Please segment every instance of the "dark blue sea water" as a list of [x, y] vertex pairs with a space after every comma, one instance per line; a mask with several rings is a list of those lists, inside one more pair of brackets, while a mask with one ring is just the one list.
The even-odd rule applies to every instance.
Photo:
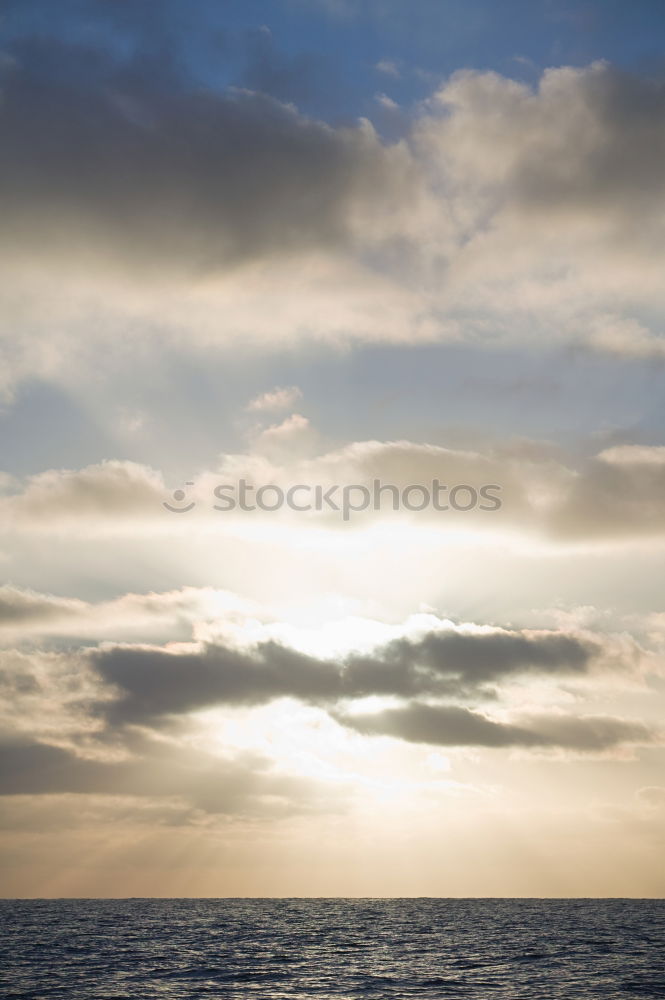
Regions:
[[556, 998], [665, 998], [665, 901], [605, 900], [497, 900], [493, 899], [319, 900], [147, 900], [106, 900], [0, 901], [0, 995], [3, 999], [136, 1000], [188, 998], [292, 1000], [304, 998], [459, 998], [533, 1000]]

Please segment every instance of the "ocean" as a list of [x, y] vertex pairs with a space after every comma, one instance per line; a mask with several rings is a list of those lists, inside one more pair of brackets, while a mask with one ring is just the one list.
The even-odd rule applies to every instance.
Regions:
[[665, 998], [665, 900], [649, 900], [419, 899], [236, 899], [0, 900], [0, 996], [5, 1000], [99, 1000], [209, 998], [224, 1000], [271, 1000], [397, 998], [459, 998], [524, 1000], [642, 998]]

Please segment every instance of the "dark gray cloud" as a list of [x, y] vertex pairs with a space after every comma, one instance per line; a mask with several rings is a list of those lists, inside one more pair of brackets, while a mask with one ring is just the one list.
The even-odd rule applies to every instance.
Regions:
[[[404, 209], [419, 189], [405, 184], [404, 163], [365, 128], [329, 126], [302, 116], [270, 95], [292, 102], [307, 94], [322, 64], [309, 55], [280, 56], [266, 27], [246, 35], [248, 61], [242, 88], [213, 93], [187, 78], [166, 41], [123, 61], [110, 51], [41, 36], [16, 40], [8, 51], [2, 81], [0, 204], [15, 247], [36, 234], [67, 242], [81, 238], [136, 257], [148, 250], [163, 264], [170, 256], [183, 267], [205, 268], [277, 250], [339, 245], [348, 241], [350, 213], [360, 205], [384, 211]], [[458, 198], [458, 181], [469, 186], [469, 198], [488, 188], [496, 214], [509, 210], [555, 212], [563, 219], [601, 213], [639, 235], [652, 219], [651, 205], [665, 190], [661, 166], [665, 149], [665, 81], [632, 75], [609, 65], [596, 64], [583, 70], [558, 69], [544, 74], [536, 95], [497, 74], [456, 73], [438, 94], [446, 115], [425, 115], [415, 127], [438, 142], [441, 161], [437, 187], [448, 176], [454, 183], [438, 195]], [[150, 26], [146, 36], [161, 38], [152, 6], [141, 6]], [[496, 167], [486, 155], [496, 148]]]
[[[286, 696], [325, 709], [339, 724], [363, 733], [388, 735], [410, 742], [447, 746], [518, 747], [534, 750], [561, 749], [585, 753], [604, 752], [625, 743], [648, 743], [655, 738], [646, 726], [609, 717], [530, 716], [497, 723], [474, 707], [498, 691], [504, 681], [522, 675], [569, 678], [586, 674], [603, 655], [603, 643], [559, 631], [519, 631], [462, 632], [447, 628], [412, 639], [399, 638], [366, 655], [353, 654], [339, 660], [317, 658], [268, 640], [243, 650], [219, 643], [191, 649], [114, 644], [62, 655], [8, 652], [3, 737], [0, 756], [0, 795], [85, 795], [128, 796], [143, 800], [171, 799], [211, 814], [266, 815], [330, 808], [316, 783], [277, 772], [265, 757], [253, 753], [219, 757], [187, 744], [188, 713], [214, 707], [258, 706]], [[373, 715], [353, 713], [351, 702], [369, 695], [397, 696], [403, 705]], [[428, 698], [444, 699], [448, 704], [427, 704]]]
[[162, 648], [122, 645], [90, 651], [90, 662], [102, 679], [120, 692], [117, 700], [98, 707], [115, 724], [138, 722], [189, 712], [214, 705], [256, 705], [286, 696], [317, 704], [373, 695], [392, 695], [407, 697], [417, 694], [467, 695], [509, 676], [532, 673], [568, 676], [584, 673], [601, 649], [589, 640], [557, 633], [496, 632], [488, 634], [463, 634], [451, 631], [430, 633], [418, 640], [399, 639], [367, 656], [350, 656], [341, 663], [317, 659], [273, 642], [265, 642], [246, 652], [219, 645], [209, 645], [200, 652], [173, 652]]
[[[2, 62], [0, 126], [0, 210], [3, 220], [0, 251], [7, 280], [1, 294], [8, 324], [0, 389], [8, 392], [25, 376], [68, 380], [74, 367], [87, 374], [98, 342], [124, 365], [134, 357], [136, 341], [194, 355], [225, 349], [235, 342], [281, 348], [284, 342], [417, 342], [466, 337], [481, 343], [489, 328], [504, 342], [562, 339], [631, 357], [662, 357], [661, 218], [650, 207], [665, 191], [661, 179], [665, 90], [659, 82], [634, 78], [605, 66], [548, 71], [535, 91], [492, 73], [458, 73], [416, 114], [406, 114], [400, 143], [383, 143], [368, 123], [331, 126], [308, 117], [264, 92], [294, 96], [312, 85], [308, 60], [276, 55], [266, 33], [258, 32], [244, 80], [257, 88], [219, 91], [188, 79], [169, 38], [148, 51], [114, 45], [107, 51], [42, 36], [15, 41]], [[137, 20], [155, 18], [153, 7], [140, 5]]]
[[119, 789], [122, 777], [126, 775], [126, 767], [115, 764], [111, 765], [81, 758], [63, 749], [50, 745], [27, 741], [3, 744], [0, 759], [0, 793], [5, 795], [20, 794], [37, 794], [71, 792], [91, 792], [102, 788], [109, 791]]
[[[643, 725], [609, 717], [534, 716], [507, 723], [494, 722], [475, 710], [458, 704], [432, 705], [419, 701], [423, 696], [475, 702], [495, 696], [503, 681], [521, 675], [572, 677], [586, 674], [602, 653], [602, 644], [560, 632], [517, 632], [463, 633], [452, 631], [432, 632], [416, 640], [398, 639], [368, 655], [351, 655], [339, 662], [317, 659], [270, 641], [243, 652], [220, 645], [209, 645], [200, 652], [172, 652], [162, 648], [118, 646], [91, 651], [90, 662], [96, 672], [116, 693], [115, 700], [97, 704], [96, 709], [114, 733], [130, 724], [170, 726], [178, 715], [213, 706], [261, 705], [283, 696], [322, 706], [339, 722], [364, 733], [391, 735], [406, 741], [454, 746], [558, 748], [583, 752], [601, 752], [626, 742], [650, 742], [653, 734]], [[373, 695], [405, 698], [405, 705], [372, 715], [356, 715], [339, 707], [352, 700]]]
[[602, 752], [625, 743], [652, 743], [655, 735], [644, 724], [603, 716], [578, 717], [553, 715], [549, 716], [533, 716], [514, 723], [496, 722], [477, 712], [458, 706], [412, 703], [406, 706], [368, 715], [334, 715], [339, 722], [364, 734], [392, 736], [409, 742], [453, 747], [462, 746], [497, 748], [521, 747], [535, 749], [555, 748], [583, 752]]
[[0, 795], [91, 794], [133, 796], [139, 798], [180, 798], [204, 812], [222, 814], [272, 815], [325, 806], [310, 781], [271, 771], [271, 761], [257, 754], [242, 754], [232, 758], [221, 758], [179, 745], [157, 742], [134, 736], [126, 742], [132, 756], [127, 759], [106, 761], [86, 758], [72, 751], [48, 744], [13, 738], [0, 742]]
[[175, 653], [164, 649], [125, 645], [95, 650], [90, 653], [90, 661], [102, 679], [120, 691], [118, 700], [98, 708], [114, 723], [141, 722], [169, 715], [176, 715], [216, 705], [253, 705], [265, 703], [279, 697], [290, 696], [313, 702], [324, 701], [341, 697], [342, 689], [339, 669], [335, 664], [317, 660], [273, 643], [264, 643], [253, 653], [245, 653], [220, 645], [208, 646], [199, 653]]
[[[498, 631], [486, 633], [467, 633], [451, 631], [429, 632], [419, 640], [398, 639], [387, 645], [376, 658], [360, 657], [350, 660], [347, 674], [355, 692], [368, 694], [379, 693], [407, 694], [414, 688], [400, 683], [399, 678], [405, 678], [416, 672], [412, 683], [421, 690], [434, 689], [441, 678], [451, 679], [464, 689], [499, 680], [503, 677], [520, 673], [565, 674], [584, 673], [599, 649], [593, 641], [556, 632], [524, 633], [517, 631]], [[392, 677], [393, 689], [389, 690]]]
[[14, 251], [56, 248], [85, 254], [88, 262], [99, 252], [130, 271], [140, 265], [145, 273], [173, 265], [182, 273], [205, 272], [248, 258], [321, 246], [332, 247], [349, 240], [352, 212], [389, 197], [400, 177], [392, 169], [390, 154], [372, 133], [360, 128], [331, 128], [306, 118], [267, 96], [240, 91], [217, 94], [186, 84], [168, 62], [119, 64], [106, 53], [51, 40], [31, 39], [16, 44], [2, 83], [0, 203], [6, 237]]

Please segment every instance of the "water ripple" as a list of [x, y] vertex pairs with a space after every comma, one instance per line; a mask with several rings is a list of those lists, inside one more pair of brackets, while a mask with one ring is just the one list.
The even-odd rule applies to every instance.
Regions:
[[584, 1000], [665, 999], [665, 902], [649, 900], [233, 900], [10, 900], [0, 901], [0, 994], [4, 1000], [248, 1000], [303, 1000], [308, 997], [329, 1000], [470, 1000]]

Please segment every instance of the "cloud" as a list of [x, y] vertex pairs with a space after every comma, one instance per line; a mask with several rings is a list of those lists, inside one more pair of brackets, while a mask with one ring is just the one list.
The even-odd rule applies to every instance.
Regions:
[[[21, 497], [19, 517], [27, 520], [46, 521], [56, 512], [59, 518], [77, 520], [105, 511], [109, 518], [151, 513], [166, 493], [163, 480], [159, 474], [139, 464], [127, 461], [109, 460], [78, 470], [49, 470], [31, 477]], [[16, 505], [14, 496], [5, 499], [9, 507]]]
[[50, 622], [78, 617], [86, 607], [85, 602], [77, 599], [58, 598], [52, 595], [42, 595], [32, 591], [22, 590], [5, 584], [0, 589], [0, 628], [30, 626], [41, 624], [48, 626]]
[[[145, 740], [135, 740], [133, 757], [120, 761], [103, 761], [87, 758], [53, 745], [28, 741], [0, 743], [0, 795], [86, 795], [133, 796], [154, 802], [163, 799], [176, 799], [206, 813], [240, 816], [262, 816], [266, 818], [326, 807], [310, 781], [279, 772], [266, 757], [249, 753], [223, 757], [179, 745]], [[339, 807], [339, 797], [334, 794], [326, 808]]]
[[[527, 338], [526, 315], [534, 338], [557, 336], [557, 327], [574, 340], [636, 356], [662, 356], [658, 326], [655, 332], [638, 323], [648, 303], [662, 319], [664, 302], [656, 277], [663, 220], [653, 208], [663, 197], [662, 156], [665, 85], [661, 79], [632, 76], [601, 61], [584, 68], [561, 67], [546, 70], [535, 89], [492, 72], [461, 71], [452, 75], [430, 102], [415, 132], [416, 155], [437, 180], [458, 226], [457, 247], [451, 254], [443, 297], [449, 308], [462, 308], [474, 288], [475, 316], [467, 309], [468, 324], [479, 323], [483, 313], [508, 332]], [[609, 334], [608, 317], [615, 333]]]
[[[8, 485], [0, 505], [5, 530], [15, 536], [84, 533], [90, 537], [179, 534], [233, 531], [241, 521], [259, 533], [266, 520], [295, 524], [299, 529], [361, 527], [395, 517], [441, 530], [506, 531], [557, 543], [576, 543], [583, 540], [606, 544], [665, 535], [665, 465], [662, 446], [622, 444], [582, 459], [542, 441], [488, 446], [485, 451], [468, 451], [406, 441], [356, 441], [331, 451], [321, 451], [321, 438], [306, 416], [295, 413], [277, 423], [253, 429], [249, 452], [221, 455], [218, 469], [202, 472], [185, 500], [196, 505], [185, 517], [177, 518], [163, 506], [175, 502], [160, 473], [139, 463], [111, 460], [76, 470], [50, 470]], [[323, 503], [305, 515], [284, 503], [279, 510], [243, 512], [236, 503], [241, 479], [253, 488], [272, 484], [285, 492], [297, 483], [309, 487], [311, 501], [317, 489], [337, 489], [331, 499], [338, 509]], [[343, 521], [342, 488], [354, 485], [370, 490], [370, 504]], [[236, 507], [219, 514], [216, 490], [221, 485], [234, 492]], [[453, 487], [464, 488], [463, 507], [475, 490], [477, 502], [470, 510], [454, 509], [450, 503]], [[422, 492], [402, 498], [410, 486], [426, 488], [431, 502], [420, 512], [409, 507], [422, 502]], [[501, 505], [493, 509], [481, 500], [481, 488], [491, 486]], [[297, 503], [306, 503], [305, 494], [298, 494]], [[375, 483], [381, 486], [374, 505]], [[277, 493], [265, 502], [273, 507]], [[435, 480], [441, 492], [435, 496]]]
[[78, 470], [56, 469], [44, 471], [28, 478], [22, 491], [11, 493], [0, 498], [0, 506], [16, 528], [44, 532], [64, 530], [85, 530], [86, 526], [97, 532], [114, 531], [124, 523], [147, 526], [169, 495], [161, 475], [148, 467], [129, 461], [107, 460]]
[[395, 78], [399, 78], [401, 74], [399, 67], [395, 61], [387, 59], [382, 59], [375, 64], [376, 71], [382, 74]]
[[65, 653], [38, 648], [28, 650], [12, 649], [0, 649], [0, 733], [4, 733], [8, 740], [20, 743], [42, 741], [66, 748], [93, 743], [105, 728], [102, 717], [91, 710], [91, 706], [111, 697], [89, 666], [81, 650], [75, 647]]
[[629, 359], [657, 359], [665, 357], [665, 338], [662, 324], [658, 332], [653, 332], [635, 319], [611, 315], [601, 315], [590, 321], [586, 340], [588, 344], [605, 352]]
[[[5, 282], [0, 301], [11, 331], [3, 346], [5, 391], [26, 375], [67, 381], [72, 366], [89, 370], [101, 341], [122, 361], [128, 329], [145, 344], [159, 338], [160, 349], [208, 352], [239, 344], [281, 349], [284, 343], [421, 342], [449, 339], [537, 344], [563, 340], [633, 358], [662, 357], [665, 302], [662, 287], [662, 217], [653, 210], [665, 192], [661, 173], [665, 86], [660, 80], [631, 75], [603, 63], [546, 70], [535, 89], [495, 73], [456, 73], [399, 127], [399, 142], [383, 142], [369, 121], [330, 126], [262, 93], [239, 89], [216, 92], [195, 86], [166, 55], [146, 66], [89, 48], [41, 37], [14, 42], [2, 82], [0, 205], [5, 221], [0, 247]], [[276, 65], [260, 32], [255, 72], [291, 86], [304, 67]]]
[[340, 694], [339, 672], [333, 664], [327, 664], [268, 642], [253, 656], [235, 649], [220, 645], [193, 652], [178, 652], [165, 649], [134, 646], [117, 646], [90, 652], [90, 658], [94, 669], [103, 680], [120, 694], [114, 702], [102, 708], [114, 724], [143, 722], [170, 715], [181, 714], [217, 705], [258, 705], [280, 697], [295, 696], [310, 701], [325, 700]]
[[610, 636], [571, 630], [506, 629], [448, 622], [430, 615], [390, 628], [369, 622], [350, 633], [343, 622], [336, 627], [343, 642], [333, 656], [308, 651], [306, 638], [257, 619], [255, 609], [216, 592], [187, 589], [166, 594], [130, 595], [96, 605], [6, 588], [0, 595], [6, 618], [16, 630], [28, 629], [27, 634], [90, 635], [98, 641], [108, 634], [152, 627], [163, 633], [189, 620], [189, 634], [207, 620], [216, 625], [217, 639], [192, 641], [181, 631], [180, 641], [161, 644], [104, 642], [96, 646], [55, 651], [8, 649], [0, 653], [0, 685], [4, 697], [4, 726], [70, 746], [83, 739], [90, 748], [92, 741], [131, 725], [168, 726], [178, 717], [214, 707], [260, 706], [285, 697], [328, 709], [372, 696], [406, 699], [431, 696], [476, 701], [495, 700], [503, 686], [517, 679], [546, 679], [569, 682], [594, 676], [603, 669], [634, 669], [634, 650]]
[[548, 530], [559, 538], [606, 537], [624, 538], [632, 536], [664, 535], [665, 531], [665, 465], [662, 447], [634, 446], [626, 445], [605, 450], [587, 462], [581, 474], [574, 475], [569, 487], [551, 507], [548, 516]]
[[270, 412], [291, 409], [298, 401], [302, 396], [302, 391], [296, 386], [290, 386], [286, 387], [277, 387], [262, 394], [251, 400], [247, 407], [250, 412], [254, 411], [261, 412]]
[[[662, 172], [657, 168], [665, 145], [658, 129], [665, 112], [665, 84], [660, 80], [633, 76], [602, 61], [583, 68], [562, 67], [545, 70], [536, 89], [493, 73], [466, 70], [455, 73], [433, 98], [433, 116], [422, 121], [424, 136], [437, 143], [441, 159], [456, 183], [476, 187], [479, 193], [501, 192], [505, 197], [497, 210], [532, 211], [543, 216], [558, 216], [565, 225], [588, 219], [599, 224], [601, 215], [609, 212], [610, 233], [613, 226], [627, 227], [639, 239], [649, 235], [635, 226], [649, 221], [653, 199], [663, 193]], [[437, 107], [446, 114], [441, 120], [436, 115]]]
[[91, 667], [83, 649], [51, 654], [40, 649], [24, 652], [9, 649], [0, 653], [0, 796], [94, 795], [131, 796], [151, 801], [177, 800], [205, 813], [273, 817], [301, 812], [335, 810], [341, 807], [341, 793], [332, 788], [325, 797], [320, 786], [278, 764], [264, 753], [226, 748], [210, 749], [189, 738], [191, 734], [159, 735], [108, 725], [105, 714], [112, 693]]
[[271, 425], [255, 434], [253, 445], [256, 452], [274, 459], [288, 459], [303, 451], [308, 452], [316, 441], [316, 433], [312, 428], [308, 419], [301, 414], [295, 412], [279, 423]]
[[[255, 750], [250, 712], [280, 712], [289, 725], [299, 711], [291, 702], [311, 707], [349, 731], [366, 735], [387, 734], [405, 742], [498, 749], [516, 747], [532, 753], [555, 750], [591, 755], [658, 740], [651, 726], [612, 717], [544, 711], [525, 710], [524, 692], [545, 683], [551, 693], [560, 685], [584, 698], [586, 683], [597, 693], [609, 669], [632, 673], [635, 667], [624, 635], [618, 651], [613, 636], [575, 630], [511, 629], [448, 622], [425, 614], [396, 627], [371, 623], [353, 633], [341, 622], [338, 653], [327, 656], [306, 652], [307, 639], [277, 622], [258, 623], [255, 610], [226, 601], [226, 610], [217, 607], [218, 641], [181, 641], [159, 645], [114, 642], [86, 648], [70, 643], [58, 652], [32, 648], [0, 650], [1, 738], [0, 794], [7, 796], [84, 796], [129, 797], [180, 809], [173, 823], [197, 822], [201, 815], [269, 817], [343, 809], [347, 786], [302, 773], [261, 738]], [[0, 594], [4, 618], [38, 630], [63, 615], [63, 628], [120, 627], [145, 618], [212, 613], [211, 593], [180, 592], [125, 596], [98, 606], [6, 587]], [[240, 724], [250, 753], [227, 744], [226, 727]], [[205, 713], [214, 712], [214, 740], [209, 737]], [[379, 699], [379, 710], [369, 715], [367, 698]], [[515, 701], [510, 691], [517, 681], [522, 694]], [[493, 718], [481, 706], [491, 703]]]
[[368, 248], [409, 222], [413, 166], [405, 146], [384, 147], [368, 121], [335, 128], [303, 116], [292, 106], [253, 91], [234, 89], [218, 94], [183, 79], [167, 57], [121, 64], [105, 52], [41, 37], [17, 41], [2, 82], [0, 205], [6, 225], [0, 251], [5, 279], [0, 300], [13, 330], [3, 349], [7, 383], [28, 374], [66, 378], [60, 356], [89, 366], [88, 344], [101, 338], [120, 355], [128, 324], [145, 340], [187, 344], [190, 350], [249, 337], [265, 342], [305, 336], [338, 335], [361, 324], [372, 337], [370, 314], [398, 330], [401, 291], [391, 291], [386, 277], [360, 263], [353, 249], [357, 242]]
[[107, 601], [93, 602], [41, 593], [5, 584], [0, 589], [0, 643], [7, 645], [22, 638], [33, 642], [38, 637], [59, 636], [103, 640], [139, 632], [142, 637], [151, 636], [157, 640], [190, 638], [193, 624], [209, 621], [232, 623], [252, 616], [256, 621], [262, 614], [255, 606], [231, 593], [211, 588], [186, 587], [169, 592], [141, 594], [128, 593]]
[[628, 468], [646, 466], [660, 466], [665, 465], [665, 446], [619, 445], [604, 450], [598, 454], [597, 458], [602, 461], [614, 465]]
[[412, 703], [404, 707], [390, 709], [370, 715], [343, 714], [335, 717], [344, 724], [366, 735], [386, 735], [410, 742], [453, 747], [466, 746], [494, 748], [519, 747], [533, 749], [558, 749], [592, 753], [606, 751], [627, 743], [648, 744], [654, 742], [655, 734], [642, 723], [601, 716], [573, 717], [561, 715], [546, 715], [521, 719], [514, 723], [494, 721], [481, 713], [457, 706]]
[[[343, 485], [369, 483], [379, 479], [401, 490], [412, 484], [425, 484], [431, 489], [433, 479], [439, 479], [444, 489], [467, 482], [479, 490], [482, 484], [500, 484], [503, 503], [510, 508], [511, 517], [529, 518], [529, 507], [518, 469], [496, 457], [405, 441], [352, 443], [334, 451], [321, 453], [319, 435], [306, 417], [296, 413], [273, 425], [252, 431], [252, 450], [247, 453], [222, 455], [217, 469], [201, 473], [186, 502], [195, 501], [197, 510], [177, 520], [164, 509], [164, 502], [174, 502], [161, 474], [146, 466], [126, 461], [110, 460], [78, 470], [55, 468], [28, 478], [23, 484], [13, 483], [13, 492], [0, 496], [0, 508], [7, 531], [30, 533], [136, 534], [185, 532], [193, 526], [222, 531], [230, 516], [221, 519], [215, 512], [215, 489], [222, 484], [236, 488], [241, 478], [255, 486], [273, 484], [285, 489], [297, 483], [338, 488], [337, 504]], [[487, 512], [458, 512], [448, 509], [445, 520], [471, 520], [489, 525]], [[541, 471], [534, 462], [524, 467], [540, 481], [557, 473], [548, 456]], [[326, 505], [317, 519], [329, 527], [343, 523], [340, 515]], [[393, 514], [393, 494], [390, 488], [382, 496], [378, 516]], [[303, 517], [284, 508], [279, 515], [272, 512], [268, 516], [297, 517], [300, 525]], [[441, 524], [442, 512], [430, 510], [425, 516], [435, 516]], [[253, 511], [253, 520], [261, 520], [262, 513]]]
[[[513, 631], [488, 628], [484, 631], [445, 630], [433, 631], [417, 640], [397, 639], [386, 645], [377, 662], [407, 672], [415, 665], [433, 678], [444, 676], [454, 678], [464, 686], [475, 687], [517, 673], [568, 674], [584, 673], [601, 650], [591, 641], [581, 637], [546, 631]], [[369, 658], [356, 661], [351, 671], [355, 678], [368, 671], [368, 680], [376, 663]]]
[[6, 154], [0, 168], [2, 210], [13, 235], [10, 248], [16, 254], [35, 245], [98, 254], [121, 269], [164, 270], [191, 277], [260, 256], [345, 244], [351, 236], [359, 217], [377, 211], [401, 181], [400, 151], [383, 148], [369, 125], [336, 129], [302, 117], [290, 106], [246, 90], [220, 95], [184, 87], [179, 79], [161, 80], [162, 91], [140, 66], [119, 66], [101, 53], [50, 41], [29, 40], [16, 45], [13, 70], [5, 75], [3, 112], [0, 122]]
[[488, 696], [496, 684], [516, 676], [536, 675], [569, 678], [586, 675], [603, 652], [603, 644], [590, 638], [549, 632], [511, 632], [507, 630], [467, 631], [443, 627], [441, 631], [428, 633], [418, 639], [396, 639], [366, 654], [350, 654], [338, 661], [317, 658], [271, 640], [257, 642], [251, 650], [212, 642], [196, 649], [119, 645], [99, 648], [88, 653], [89, 665], [116, 697], [99, 706], [99, 711], [115, 725], [145, 723], [218, 705], [258, 705], [289, 696], [318, 706], [375, 695], [405, 697], [417, 695]]

